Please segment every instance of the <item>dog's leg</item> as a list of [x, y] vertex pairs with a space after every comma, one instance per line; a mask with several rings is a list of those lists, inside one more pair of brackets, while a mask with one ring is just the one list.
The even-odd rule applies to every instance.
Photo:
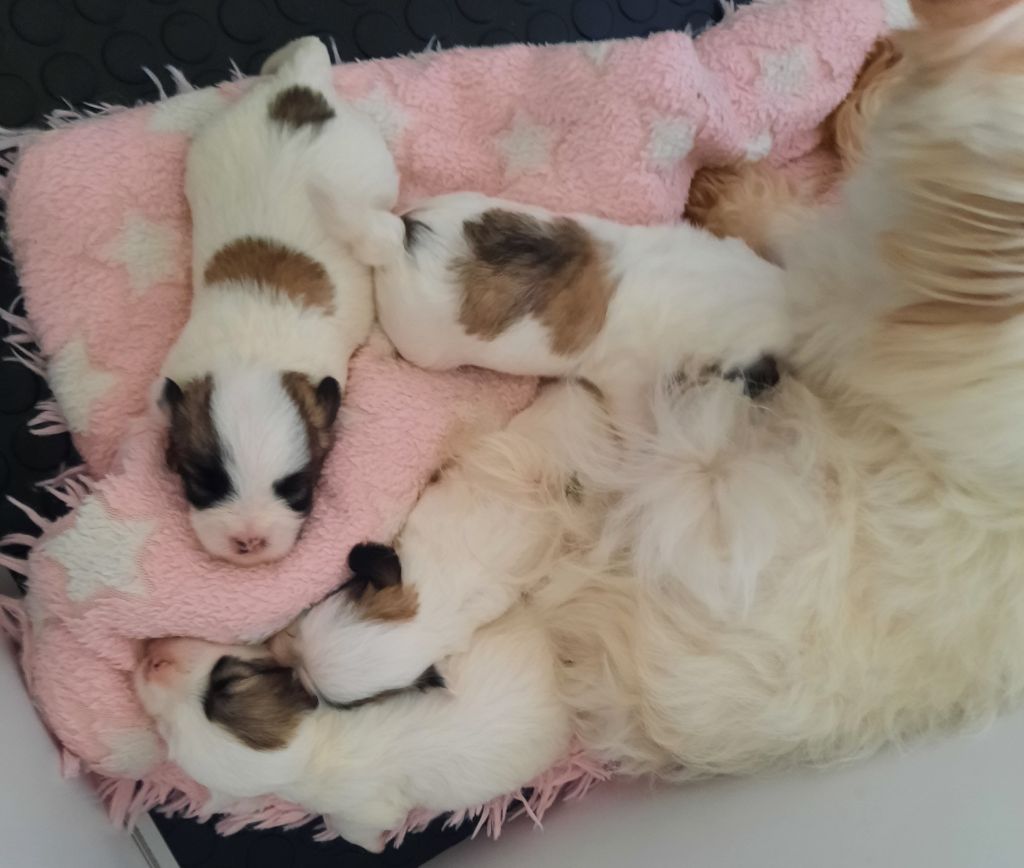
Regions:
[[777, 264], [782, 264], [781, 242], [805, 219], [818, 191], [812, 184], [801, 182], [784, 174], [765, 163], [746, 163], [723, 167], [707, 167], [698, 171], [693, 179], [684, 216], [694, 224], [706, 229], [717, 237], [734, 237], [742, 240], [762, 257]]

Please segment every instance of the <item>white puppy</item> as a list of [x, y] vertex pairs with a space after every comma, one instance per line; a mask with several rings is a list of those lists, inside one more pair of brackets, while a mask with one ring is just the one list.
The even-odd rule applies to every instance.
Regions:
[[191, 317], [163, 365], [159, 399], [170, 418], [168, 465], [181, 477], [197, 539], [210, 554], [245, 565], [278, 559], [292, 547], [310, 507], [341, 400], [351, 355], [368, 336], [373, 316], [372, 280], [366, 265], [381, 232], [393, 231], [396, 218], [387, 213], [397, 197], [398, 176], [382, 136], [369, 119], [335, 96], [327, 50], [317, 38], [293, 41], [267, 60], [263, 73], [236, 102], [197, 133], [188, 153], [185, 185], [193, 222], [193, 299]]
[[514, 418], [505, 431], [486, 435], [449, 463], [426, 488], [392, 547], [372, 544], [357, 546], [348, 559], [354, 576], [336, 593], [308, 611], [270, 642], [271, 651], [284, 663], [296, 666], [308, 687], [333, 704], [348, 705], [431, 678], [430, 665], [466, 648], [476, 628], [497, 618], [539, 582], [572, 545], [592, 535], [594, 517], [602, 512], [573, 467], [572, 456], [586, 445], [595, 452], [614, 450], [613, 435], [600, 404], [589, 390], [577, 384], [559, 383], [547, 386], [533, 404]]
[[422, 367], [438, 369], [475, 365], [515, 374], [583, 377], [602, 389], [616, 413], [633, 422], [645, 421], [644, 395], [661, 376], [696, 372], [712, 366], [737, 374], [787, 347], [790, 336], [780, 271], [735, 239], [719, 239], [688, 224], [655, 227], [627, 226], [585, 215], [561, 216], [541, 209], [471, 193], [457, 193], [426, 200], [404, 216], [406, 243], [374, 274], [378, 312], [382, 327], [403, 356]]
[[344, 712], [321, 705], [301, 687], [291, 670], [275, 662], [262, 647], [222, 646], [189, 639], [167, 639], [150, 642], [136, 672], [137, 693], [167, 742], [170, 759], [211, 791], [211, 809], [221, 810], [242, 799], [273, 794], [324, 816], [328, 826], [348, 840], [374, 852], [383, 850], [385, 833], [399, 827], [414, 807], [441, 812], [468, 808], [522, 787], [566, 752], [571, 734], [568, 715], [558, 698], [552, 652], [536, 617], [520, 609], [477, 633], [464, 654], [445, 662], [441, 669], [449, 688], [394, 696]]

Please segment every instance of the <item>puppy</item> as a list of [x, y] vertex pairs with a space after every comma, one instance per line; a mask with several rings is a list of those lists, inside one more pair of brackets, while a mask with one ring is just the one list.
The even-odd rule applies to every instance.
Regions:
[[380, 233], [398, 219], [387, 213], [397, 197], [398, 175], [383, 139], [371, 121], [335, 95], [327, 49], [314, 37], [292, 42], [266, 60], [263, 73], [237, 102], [196, 134], [188, 153], [185, 186], [193, 221], [193, 300], [190, 318], [163, 365], [158, 398], [169, 418], [168, 466], [181, 477], [197, 539], [210, 554], [244, 565], [279, 559], [291, 548], [312, 505], [316, 485], [331, 442], [351, 355], [368, 336], [373, 316], [371, 273], [365, 264]]
[[474, 193], [456, 193], [427, 200], [404, 216], [406, 242], [374, 275], [380, 325], [403, 356], [422, 367], [438, 369], [475, 365], [515, 374], [585, 377], [606, 394], [614, 413], [632, 424], [647, 421], [643, 397], [659, 377], [713, 367], [735, 373], [788, 347], [790, 332], [784, 304], [781, 272], [734, 239], [721, 240], [687, 224], [653, 227], [625, 226], [589, 216], [566, 216]]
[[505, 431], [486, 435], [453, 460], [424, 491], [393, 547], [374, 544], [358, 545], [348, 557], [353, 577], [340, 589], [272, 639], [270, 649], [281, 662], [296, 667], [311, 690], [335, 705], [348, 705], [416, 683], [435, 683], [430, 664], [466, 650], [476, 628], [497, 618], [541, 582], [551, 568], [579, 540], [591, 536], [594, 517], [601, 514], [600, 505], [574, 469], [581, 451], [612, 455], [615, 447], [614, 433], [594, 392], [572, 382], [548, 385], [533, 404], [514, 418]]
[[[744, 400], [728, 382], [678, 383], [657, 396], [653, 437], [624, 441], [625, 456], [605, 481], [619, 493], [599, 542], [569, 575], [556, 568], [537, 604], [544, 611], [562, 661], [561, 686], [585, 745], [626, 772], [672, 776], [747, 772], [775, 763], [828, 762], [870, 753], [886, 743], [984, 722], [1024, 699], [1024, 444], [1019, 435], [1024, 405], [1024, 143], [1024, 4], [1000, 0], [923, 0], [915, 5], [924, 26], [897, 39], [904, 68], [876, 110], [863, 153], [838, 202], [793, 224], [789, 187], [762, 166], [755, 184], [740, 171], [719, 190], [723, 231], [731, 213], [757, 217], [784, 264], [795, 333], [788, 375], [763, 410]], [[744, 235], [753, 221], [744, 218], [734, 228]]]
[[211, 792], [210, 810], [222, 810], [240, 799], [273, 794], [324, 816], [328, 826], [349, 841], [376, 853], [383, 849], [385, 834], [401, 825], [413, 807], [442, 812], [461, 810], [522, 787], [566, 752], [570, 736], [569, 716], [558, 699], [551, 648], [536, 618], [521, 608], [476, 634], [464, 653], [445, 662], [442, 672], [451, 689], [399, 695], [349, 711], [339, 711], [317, 703], [299, 684], [291, 670], [272, 660], [263, 647], [215, 645], [185, 638], [150, 641], [135, 674], [138, 695], [166, 742], [170, 759]]

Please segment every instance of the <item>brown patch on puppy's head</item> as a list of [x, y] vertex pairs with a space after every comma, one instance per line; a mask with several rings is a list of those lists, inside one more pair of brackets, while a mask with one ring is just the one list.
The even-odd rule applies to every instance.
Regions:
[[552, 352], [567, 356], [585, 348], [603, 328], [610, 299], [615, 289], [599, 244], [576, 220], [561, 217], [545, 222], [529, 215], [494, 208], [463, 224], [463, 232], [471, 254], [453, 265], [464, 289], [459, 320], [468, 333], [490, 341], [526, 316], [535, 316], [549, 331]]
[[365, 619], [381, 621], [401, 621], [414, 619], [418, 611], [418, 595], [415, 588], [403, 586], [401, 562], [395, 550], [390, 546], [374, 543], [364, 543], [354, 546], [349, 555], [348, 563], [353, 575], [344, 589]]
[[320, 309], [329, 314], [334, 310], [333, 286], [323, 265], [307, 255], [275, 240], [246, 236], [231, 242], [218, 250], [206, 265], [203, 280], [210, 285], [244, 282], [254, 282], [264, 287], [276, 290], [300, 306]]
[[165, 381], [161, 399], [170, 419], [166, 457], [167, 466], [181, 477], [186, 498], [194, 509], [206, 509], [217, 504], [233, 493], [231, 480], [224, 467], [221, 445], [211, 415], [213, 384], [212, 376], [188, 381], [182, 386], [170, 379]]
[[316, 130], [326, 122], [335, 117], [335, 112], [323, 94], [307, 86], [301, 85], [294, 85], [280, 91], [270, 103], [268, 113], [271, 120], [295, 129], [308, 126]]
[[334, 438], [333, 426], [341, 403], [341, 391], [337, 381], [332, 377], [324, 377], [316, 387], [307, 375], [295, 372], [286, 372], [281, 375], [283, 387], [294, 404], [305, 427], [310, 460], [302, 470], [276, 481], [274, 487], [276, 494], [287, 502], [292, 509], [299, 513], [308, 513], [311, 509], [313, 491]]
[[203, 706], [207, 719], [229, 731], [246, 745], [256, 750], [276, 750], [286, 746], [306, 713], [317, 707], [317, 699], [307, 692], [295, 677], [292, 669], [280, 665], [270, 658], [246, 660], [231, 656], [223, 656], [211, 671]]

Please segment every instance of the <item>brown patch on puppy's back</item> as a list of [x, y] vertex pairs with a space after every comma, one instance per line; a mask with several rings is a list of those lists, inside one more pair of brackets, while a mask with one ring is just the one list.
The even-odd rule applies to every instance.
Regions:
[[248, 746], [257, 750], [275, 750], [286, 746], [306, 713], [316, 708], [317, 700], [306, 691], [294, 676], [293, 670], [278, 664], [271, 659], [247, 660], [225, 655], [213, 668], [203, 706], [207, 719], [227, 730]]
[[323, 265], [304, 253], [272, 239], [247, 236], [230, 242], [215, 253], [205, 267], [203, 280], [210, 285], [224, 283], [252, 281], [280, 292], [301, 306], [322, 308], [328, 314], [334, 310], [333, 286]]
[[307, 126], [317, 129], [329, 120], [335, 117], [335, 112], [323, 94], [309, 87], [301, 85], [294, 85], [280, 91], [269, 104], [268, 114], [271, 120], [296, 129]]
[[571, 356], [588, 345], [604, 327], [608, 305], [615, 288], [599, 243], [574, 219], [561, 217], [546, 222], [528, 215], [500, 209], [492, 209], [462, 225], [471, 255], [453, 264], [463, 289], [459, 320], [469, 334], [491, 341], [525, 316], [535, 316], [549, 331], [552, 352]]

